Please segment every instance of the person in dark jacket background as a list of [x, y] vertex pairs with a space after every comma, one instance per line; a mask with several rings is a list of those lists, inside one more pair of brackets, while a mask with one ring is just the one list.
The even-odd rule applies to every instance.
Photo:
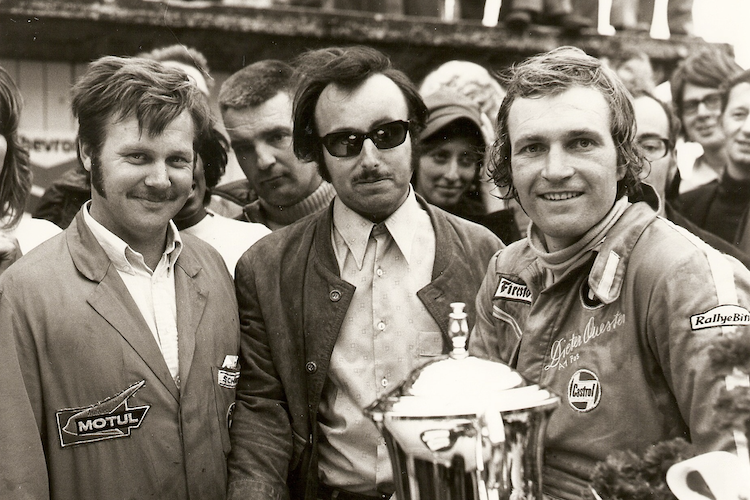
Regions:
[[[721, 127], [725, 136], [726, 168], [718, 179], [690, 191], [683, 193], [680, 197], [681, 210], [687, 218], [703, 229], [712, 233], [730, 243], [739, 247], [742, 240], [744, 227], [739, 224], [750, 205], [750, 70], [746, 70], [730, 80], [723, 89], [721, 96]], [[750, 247], [739, 248], [745, 252], [750, 252]]]

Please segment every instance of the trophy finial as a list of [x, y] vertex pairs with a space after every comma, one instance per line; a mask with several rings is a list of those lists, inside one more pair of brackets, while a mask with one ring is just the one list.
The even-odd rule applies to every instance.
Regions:
[[468, 330], [467, 315], [464, 311], [465, 303], [461, 302], [455, 302], [450, 304], [452, 311], [449, 315], [449, 334], [452, 340], [453, 345], [453, 349], [450, 355], [453, 359], [462, 359], [467, 357], [468, 353], [466, 349], [466, 343], [469, 334]]

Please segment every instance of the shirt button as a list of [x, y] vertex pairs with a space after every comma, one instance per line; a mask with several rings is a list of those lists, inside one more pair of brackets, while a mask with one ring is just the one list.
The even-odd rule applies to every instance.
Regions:
[[310, 361], [306, 363], [305, 368], [308, 373], [311, 374], [315, 373], [317, 370], [317, 365], [314, 361]]
[[381, 321], [377, 325], [378, 330], [382, 331], [385, 330], [386, 325], [385, 324], [385, 323]]
[[376, 271], [376, 274], [378, 277], [382, 277], [384, 273], [382, 269], [380, 268], [379, 267]]
[[384, 377], [381, 381], [381, 385], [384, 387], [387, 387], [389, 382], [388, 382], [387, 378]]
[[341, 298], [341, 292], [337, 290], [333, 290], [329, 293], [329, 297], [332, 302], [338, 302]]

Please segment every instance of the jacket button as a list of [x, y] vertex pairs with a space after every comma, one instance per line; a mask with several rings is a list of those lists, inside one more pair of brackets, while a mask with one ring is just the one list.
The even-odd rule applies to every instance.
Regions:
[[341, 292], [338, 290], [332, 290], [329, 295], [330, 300], [334, 302], [338, 302], [341, 298]]
[[311, 374], [315, 373], [317, 370], [317, 365], [314, 361], [310, 361], [306, 363], [305, 368], [308, 373]]

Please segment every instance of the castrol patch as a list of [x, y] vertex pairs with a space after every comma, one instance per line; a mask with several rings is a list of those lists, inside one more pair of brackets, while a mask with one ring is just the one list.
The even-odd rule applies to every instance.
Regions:
[[750, 325], [750, 312], [746, 309], [740, 306], [734, 305], [720, 305], [700, 314], [692, 315], [690, 318], [691, 328], [693, 331], [712, 327], [737, 326]]
[[567, 396], [569, 405], [575, 410], [582, 413], [591, 411], [598, 406], [601, 398], [601, 387], [600, 382], [596, 374], [589, 370], [585, 369], [580, 369], [574, 373], [570, 380], [568, 385]]
[[532, 301], [532, 296], [531, 292], [525, 283], [512, 280], [505, 277], [501, 277], [499, 284], [494, 297], [500, 299], [525, 303], [530, 305]]

